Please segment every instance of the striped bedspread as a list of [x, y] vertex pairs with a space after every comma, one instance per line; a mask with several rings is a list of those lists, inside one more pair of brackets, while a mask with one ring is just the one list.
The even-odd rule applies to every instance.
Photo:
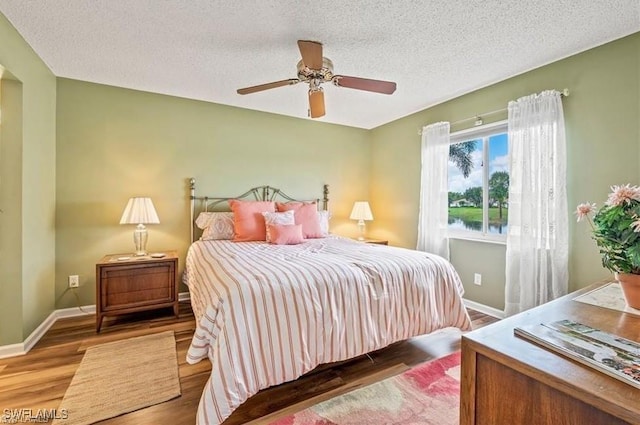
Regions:
[[447, 327], [469, 330], [471, 325], [461, 298], [463, 290], [460, 279], [450, 263], [440, 257], [412, 250], [362, 243], [339, 237], [328, 237], [293, 246], [275, 246], [263, 242], [199, 241], [190, 246], [186, 262], [185, 280], [189, 287], [197, 326], [186, 360], [192, 364], [208, 357], [212, 364], [211, 376], [203, 391], [197, 415], [198, 424], [219, 424], [241, 404], [261, 389], [295, 379], [323, 363], [345, 360], [411, 337]]

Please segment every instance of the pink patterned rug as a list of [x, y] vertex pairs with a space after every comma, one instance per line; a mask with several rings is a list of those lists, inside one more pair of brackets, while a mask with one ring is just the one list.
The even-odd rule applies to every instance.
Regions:
[[399, 375], [334, 398], [292, 415], [276, 420], [270, 425], [329, 425], [384, 424], [457, 425], [459, 421], [460, 361], [460, 351], [447, 356], [415, 367]]

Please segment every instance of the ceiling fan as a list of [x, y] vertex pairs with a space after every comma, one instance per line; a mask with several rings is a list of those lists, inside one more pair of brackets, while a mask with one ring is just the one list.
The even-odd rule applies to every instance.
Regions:
[[333, 74], [333, 62], [324, 56], [321, 42], [298, 40], [298, 45], [302, 58], [297, 65], [297, 78], [293, 78], [254, 86], [238, 89], [237, 94], [244, 95], [279, 87], [305, 82], [309, 84], [309, 114], [311, 118], [317, 118], [325, 115], [324, 93], [320, 85], [326, 82], [331, 82], [337, 86], [385, 94], [392, 94], [396, 89], [396, 82], [376, 80], [357, 77], [338, 75]]

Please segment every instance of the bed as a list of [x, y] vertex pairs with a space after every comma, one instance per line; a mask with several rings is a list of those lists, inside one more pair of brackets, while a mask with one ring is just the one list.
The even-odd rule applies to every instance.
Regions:
[[[296, 379], [321, 364], [345, 360], [382, 348], [392, 343], [448, 327], [470, 330], [471, 324], [461, 298], [463, 290], [459, 277], [449, 262], [440, 257], [422, 252], [360, 242], [332, 235], [324, 238], [310, 239], [298, 245], [272, 245], [263, 241], [235, 242], [228, 240], [194, 241], [187, 252], [185, 276], [197, 325], [186, 359], [192, 364], [208, 358], [212, 365], [211, 375], [204, 388], [197, 414], [197, 424], [219, 424], [247, 399], [262, 389]], [[253, 189], [242, 195], [264, 200], [276, 197], [294, 201], [279, 190], [267, 186]], [[203, 202], [206, 208], [219, 206], [230, 198], [195, 197], [195, 184], [191, 182], [192, 222], [196, 213], [195, 202]], [[324, 198], [319, 204], [326, 210], [329, 190], [325, 185]]]

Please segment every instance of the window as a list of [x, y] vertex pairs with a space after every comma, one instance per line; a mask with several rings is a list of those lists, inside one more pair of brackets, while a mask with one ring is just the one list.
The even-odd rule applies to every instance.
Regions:
[[505, 240], [507, 229], [509, 176], [508, 161], [508, 141], [506, 120], [501, 122], [452, 133], [449, 155], [448, 174], [448, 222], [449, 234], [454, 237], [496, 240]]

